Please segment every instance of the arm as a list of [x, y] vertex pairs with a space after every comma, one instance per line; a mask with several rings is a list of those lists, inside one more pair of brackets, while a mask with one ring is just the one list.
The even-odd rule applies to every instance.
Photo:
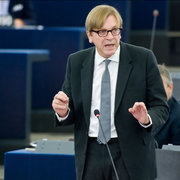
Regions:
[[150, 121], [150, 119], [152, 120], [151, 131], [153, 131], [156, 129], [166, 121], [168, 117], [168, 109], [166, 96], [163, 85], [157, 65], [156, 59], [154, 55], [151, 51], [146, 51], [146, 56], [143, 62], [146, 63], [145, 76], [145, 82], [144, 86], [145, 96], [145, 100], [142, 102], [135, 102], [133, 106], [129, 109], [129, 111], [134, 117], [134, 118], [138, 120], [141, 125], [148, 125]]
[[152, 132], [153, 132], [167, 121], [169, 114], [169, 110], [167, 102], [167, 97], [164, 88], [161, 76], [160, 75], [156, 59], [152, 51], [149, 51], [147, 62], [147, 72], [146, 79], [147, 85], [146, 89], [147, 93], [147, 100], [146, 105], [148, 113], [150, 116], [152, 120]]
[[[70, 66], [71, 67], [69, 58], [68, 57], [68, 61], [65, 78], [62, 88], [62, 91], [60, 91], [55, 95], [53, 100], [52, 105], [53, 108], [56, 113], [56, 125], [70, 125], [74, 123], [73, 112], [72, 100], [71, 95], [71, 70]], [[58, 118], [57, 119], [57, 114], [60, 117]]]

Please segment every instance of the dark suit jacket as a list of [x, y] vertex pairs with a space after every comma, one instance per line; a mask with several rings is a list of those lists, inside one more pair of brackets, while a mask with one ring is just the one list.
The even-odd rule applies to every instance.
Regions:
[[162, 145], [172, 144], [175, 145], [180, 145], [180, 103], [173, 97], [171, 97], [168, 102], [169, 108], [170, 110], [169, 117], [167, 121], [157, 132], [155, 136], [156, 141], [157, 141], [159, 149], [160, 148], [162, 148]]
[[27, 26], [28, 25], [32, 25], [36, 24], [35, 15], [32, 2], [30, 1], [32, 0], [10, 0], [9, 7], [9, 11], [10, 15], [14, 18], [12, 19], [18, 18], [23, 19]]
[[[156, 59], [151, 51], [143, 48], [137, 47], [121, 42], [121, 48], [119, 68], [116, 90], [115, 105], [115, 125], [117, 132], [123, 159], [132, 180], [154, 180], [156, 175], [155, 154], [155, 150], [154, 139], [152, 135], [154, 130], [166, 120], [168, 115], [168, 107], [166, 101], [166, 97], [160, 75], [156, 63]], [[57, 125], [66, 125], [74, 123], [75, 133], [75, 154], [77, 179], [81, 180], [83, 172], [85, 161], [88, 138], [88, 133], [90, 121], [90, 114], [92, 90], [93, 76], [94, 60], [95, 48], [93, 47], [70, 55], [68, 60], [66, 76], [62, 89], [70, 98], [70, 113], [67, 119], [60, 123], [57, 121]], [[150, 128], [144, 129], [138, 122], [128, 111], [128, 108], [132, 107], [135, 102], [140, 102], [140, 101], [144, 102], [148, 108], [148, 112], [152, 119], [153, 124]]]

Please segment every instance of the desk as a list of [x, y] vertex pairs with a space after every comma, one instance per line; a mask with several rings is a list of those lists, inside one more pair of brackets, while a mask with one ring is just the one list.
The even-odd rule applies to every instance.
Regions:
[[38, 62], [48, 61], [49, 55], [49, 51], [40, 49], [33, 50], [15, 49], [0, 49], [0, 94], [1, 98], [0, 103], [0, 112], [1, 116], [0, 121], [0, 138], [1, 142], [0, 146], [9, 145], [25, 145], [29, 143], [29, 136], [30, 126], [29, 128], [31, 105], [31, 77], [32, 65], [34, 61], [38, 64], [42, 64]]
[[20, 150], [12, 151], [5, 153], [5, 165], [4, 163], [5, 171], [5, 180], [74, 180], [76, 179], [74, 155], [55, 154], [51, 154], [37, 153], [34, 151], [29, 151], [22, 149]]
[[159, 149], [156, 149], [156, 153], [157, 169], [157, 176], [156, 180], [179, 180], [180, 178], [180, 151]]
[[[5, 180], [76, 180], [75, 173], [75, 166], [74, 155], [55, 154], [51, 154], [37, 153], [35, 151], [18, 150], [12, 151], [5, 153]], [[180, 174], [179, 168], [180, 166], [180, 152], [176, 151], [156, 149], [157, 163], [157, 170], [158, 176], [156, 180], [179, 180]]]

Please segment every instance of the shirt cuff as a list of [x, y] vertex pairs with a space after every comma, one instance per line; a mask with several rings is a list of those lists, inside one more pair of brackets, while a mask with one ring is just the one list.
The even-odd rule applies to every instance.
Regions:
[[55, 114], [59, 122], [60, 122], [66, 119], [69, 115], [70, 109], [68, 107], [68, 112], [66, 116], [62, 118], [63, 117], [60, 117], [55, 111]]
[[152, 124], [152, 120], [149, 114], [147, 114], [150, 121], [149, 124], [145, 125], [139, 122], [139, 123], [142, 127], [147, 128], [151, 126]]

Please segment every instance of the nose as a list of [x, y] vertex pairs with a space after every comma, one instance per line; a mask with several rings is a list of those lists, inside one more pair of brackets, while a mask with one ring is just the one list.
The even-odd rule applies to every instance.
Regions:
[[106, 38], [111, 39], [114, 37], [115, 36], [113, 36], [111, 31], [109, 31], [106, 37]]

